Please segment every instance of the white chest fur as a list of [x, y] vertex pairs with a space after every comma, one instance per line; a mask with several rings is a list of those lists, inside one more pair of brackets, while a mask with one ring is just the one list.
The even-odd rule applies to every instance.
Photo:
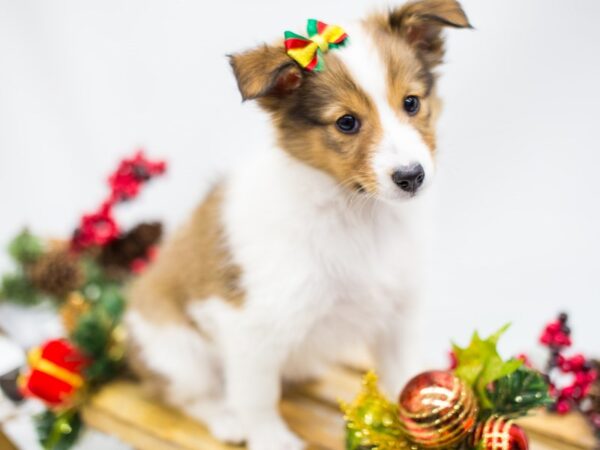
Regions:
[[370, 331], [381, 325], [414, 298], [421, 283], [422, 246], [426, 231], [423, 225], [423, 199], [395, 204], [384, 203], [342, 190], [328, 175], [307, 166], [276, 149], [272, 149], [252, 164], [241, 169], [230, 178], [224, 205], [223, 219], [233, 257], [243, 270], [243, 283], [247, 293], [247, 300], [242, 313], [244, 320], [275, 328], [290, 338], [296, 349], [308, 349], [329, 359], [339, 352], [341, 343], [357, 339], [368, 340]]

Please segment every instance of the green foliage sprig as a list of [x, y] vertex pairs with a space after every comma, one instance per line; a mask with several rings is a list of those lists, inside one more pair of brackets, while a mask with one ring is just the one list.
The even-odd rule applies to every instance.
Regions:
[[504, 361], [496, 349], [498, 341], [510, 325], [506, 325], [484, 340], [475, 332], [468, 347], [462, 348], [453, 344], [453, 350], [457, 360], [456, 375], [462, 379], [472, 387], [478, 399], [481, 417], [486, 417], [492, 414], [498, 414], [510, 417], [517, 417], [525, 415], [531, 410], [547, 405], [552, 402], [549, 392], [549, 386], [542, 374], [535, 370], [524, 366], [523, 361], [513, 358]]

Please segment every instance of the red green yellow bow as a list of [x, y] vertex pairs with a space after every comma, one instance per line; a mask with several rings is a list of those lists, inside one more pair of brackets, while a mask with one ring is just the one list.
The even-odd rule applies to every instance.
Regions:
[[307, 30], [308, 38], [301, 36], [290, 31], [285, 31], [285, 43], [286, 51], [289, 56], [300, 64], [300, 66], [309, 71], [322, 71], [324, 67], [323, 56], [330, 48], [337, 48], [343, 45], [349, 37], [342, 28], [336, 25], [329, 25], [313, 19], [308, 19]]

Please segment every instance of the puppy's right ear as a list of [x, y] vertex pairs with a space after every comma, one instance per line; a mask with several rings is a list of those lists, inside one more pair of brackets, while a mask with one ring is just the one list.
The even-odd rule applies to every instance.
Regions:
[[299, 65], [287, 55], [284, 48], [265, 45], [255, 49], [229, 56], [230, 60], [243, 100], [248, 100], [266, 97], [282, 97], [298, 88], [302, 84], [303, 73]]

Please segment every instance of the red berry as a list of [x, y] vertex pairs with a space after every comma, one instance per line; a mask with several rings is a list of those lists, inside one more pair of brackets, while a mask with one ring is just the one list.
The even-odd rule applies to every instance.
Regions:
[[546, 331], [552, 334], [554, 334], [560, 331], [561, 331], [562, 325], [561, 326], [560, 322], [552, 322], [546, 327]]
[[556, 411], [560, 414], [564, 414], [568, 413], [571, 409], [571, 407], [570, 403], [566, 400], [559, 400], [556, 405]]
[[583, 367], [586, 361], [585, 357], [581, 354], [576, 354], [569, 359], [570, 364], [572, 368], [572, 370], [581, 370]]

